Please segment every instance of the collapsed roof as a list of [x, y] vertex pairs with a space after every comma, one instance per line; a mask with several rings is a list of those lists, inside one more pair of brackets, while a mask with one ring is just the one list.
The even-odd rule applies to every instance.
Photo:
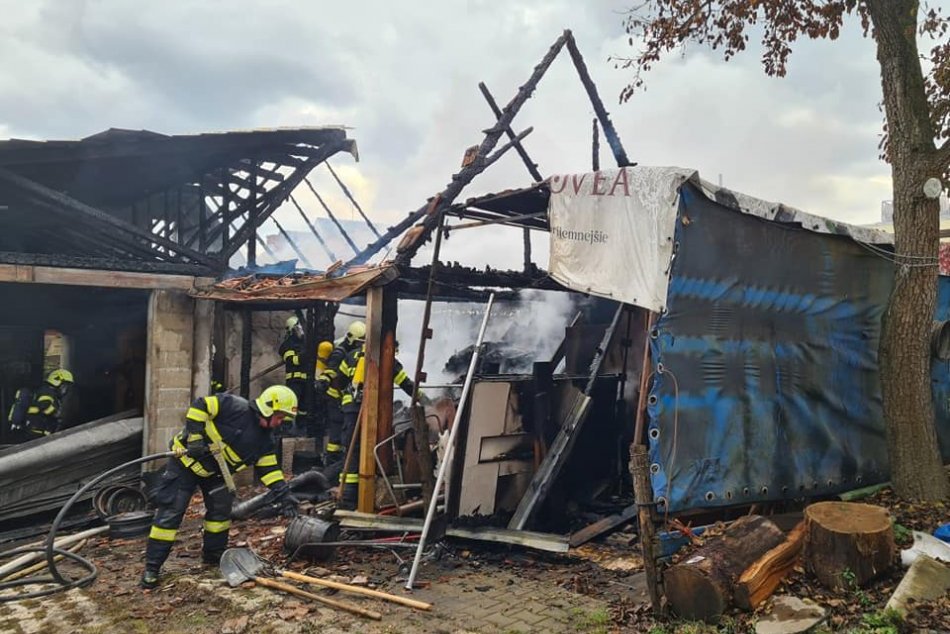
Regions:
[[0, 236], [0, 262], [206, 275], [222, 272], [236, 250], [254, 241], [257, 227], [284, 201], [312, 169], [341, 150], [356, 155], [355, 141], [346, 138], [345, 127], [330, 127], [258, 130], [171, 136], [149, 131], [111, 129], [77, 141], [34, 141], [14, 139], [0, 142], [0, 208], [6, 229]]

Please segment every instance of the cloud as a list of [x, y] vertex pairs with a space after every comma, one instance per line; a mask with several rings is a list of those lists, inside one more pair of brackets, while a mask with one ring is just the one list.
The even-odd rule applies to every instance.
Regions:
[[[347, 124], [360, 147], [361, 162], [340, 156], [334, 162], [365, 206], [384, 228], [403, 217], [449, 183], [466, 147], [479, 143], [493, 119], [476, 86], [484, 80], [502, 105], [508, 102], [563, 28], [571, 28], [631, 159], [642, 164], [693, 166], [708, 179], [754, 195], [851, 222], [874, 222], [888, 189], [889, 168], [877, 159], [880, 83], [873, 45], [851, 24], [836, 42], [796, 42], [786, 79], [767, 78], [762, 70], [755, 47], [726, 65], [716, 53], [691, 46], [685, 56], [670, 55], [650, 73], [648, 90], [621, 106], [616, 98], [630, 76], [607, 61], [610, 56], [630, 54], [622, 24], [623, 3], [600, 0], [579, 5], [567, 0], [512, 0], [503, 7], [486, 0], [402, 3], [369, 0], [358, 3], [328, 3], [176, 0], [157, 3], [92, 0], [71, 2], [7, 2], [0, 28], [0, 51], [6, 72], [0, 77], [0, 131], [11, 137], [78, 138], [109, 127], [146, 128], [168, 133], [296, 125]], [[514, 129], [536, 128], [524, 143], [544, 174], [589, 170], [592, 109], [567, 56], [562, 53], [516, 120]], [[520, 232], [493, 228], [451, 241], [446, 250], [454, 257], [520, 266]], [[472, 184], [461, 197], [525, 185], [531, 180], [513, 152]], [[357, 218], [345, 198], [321, 175], [314, 180], [332, 208], [348, 218]], [[295, 210], [285, 206], [277, 216], [293, 229], [305, 229]], [[602, 137], [601, 165], [613, 165]], [[319, 206], [303, 194], [309, 212], [320, 214]], [[536, 251], [544, 252], [545, 237], [535, 236]]]

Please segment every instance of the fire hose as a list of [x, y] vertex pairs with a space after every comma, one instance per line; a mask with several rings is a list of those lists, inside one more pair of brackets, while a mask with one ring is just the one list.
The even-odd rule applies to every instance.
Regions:
[[[53, 521], [43, 546], [24, 547], [5, 552], [3, 557], [39, 552], [44, 553], [46, 562], [50, 572], [50, 576], [27, 577], [0, 583], [0, 591], [22, 586], [57, 584], [57, 586], [25, 593], [4, 594], [0, 596], [0, 602], [14, 601], [42, 597], [75, 588], [84, 587], [94, 582], [98, 576], [98, 569], [92, 562], [76, 553], [56, 546], [55, 542], [60, 525], [73, 505], [90, 489], [106, 478], [129, 467], [159, 459], [175, 456], [174, 452], [169, 451], [145, 456], [129, 461], [98, 475], [83, 486], [66, 502]], [[58, 570], [57, 563], [58, 558], [66, 558], [78, 564], [86, 570], [86, 574], [76, 579], [69, 579]]]

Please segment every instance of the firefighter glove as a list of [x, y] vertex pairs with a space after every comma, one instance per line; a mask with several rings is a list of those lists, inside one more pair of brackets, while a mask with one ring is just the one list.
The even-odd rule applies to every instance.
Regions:
[[281, 514], [287, 518], [294, 518], [299, 515], [298, 506], [300, 501], [292, 494], [288, 492], [283, 498], [281, 502]]

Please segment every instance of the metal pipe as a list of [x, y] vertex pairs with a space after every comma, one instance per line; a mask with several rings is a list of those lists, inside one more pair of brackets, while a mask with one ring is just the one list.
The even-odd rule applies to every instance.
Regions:
[[432, 498], [429, 505], [412, 567], [405, 588], [411, 590], [422, 558], [423, 551], [436, 509], [439, 491], [444, 480], [448, 465], [451, 460], [452, 452], [460, 426], [460, 421], [464, 411], [479, 357], [489, 318], [494, 301], [495, 293], [491, 293], [489, 297], [461, 396], [446, 446], [446, 450], [439, 468]]

